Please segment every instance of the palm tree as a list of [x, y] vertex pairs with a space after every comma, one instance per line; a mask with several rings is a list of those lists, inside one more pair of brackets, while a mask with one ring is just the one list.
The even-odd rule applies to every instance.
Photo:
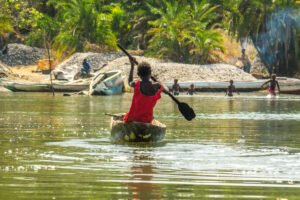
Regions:
[[214, 28], [214, 17], [213, 12], [217, 7], [209, 4], [204, 0], [193, 0], [189, 1], [167, 1], [160, 7], [154, 7], [149, 5], [153, 14], [159, 15], [158, 19], [148, 22], [152, 27], [147, 33], [152, 36], [148, 49], [150, 53], [158, 55], [159, 57], [171, 59], [180, 62], [198, 62], [202, 63], [208, 61], [210, 51], [215, 49], [222, 50], [222, 46], [221, 44], [222, 40], [219, 33]]
[[151, 12], [161, 17], [156, 20], [148, 22], [153, 27], [147, 33], [152, 36], [151, 40], [149, 42], [148, 50], [153, 53], [154, 52], [162, 58], [169, 58], [176, 61], [184, 61], [188, 56], [186, 55], [184, 39], [186, 30], [185, 28], [186, 24], [184, 22], [185, 9], [184, 6], [180, 5], [178, 1], [170, 2], [166, 1], [163, 7], [159, 8], [149, 5]]
[[58, 12], [57, 17], [61, 24], [60, 26], [61, 28], [58, 34], [54, 40], [54, 46], [58, 48], [61, 52], [66, 51], [70, 53], [77, 51], [84, 51], [87, 44], [92, 43], [99, 44], [106, 48], [111, 49], [116, 47], [116, 38], [112, 30], [112, 23], [111, 10], [113, 7], [100, 6], [98, 1], [90, 0], [66, 0], [62, 1], [52, 0], [50, 3], [54, 5]]

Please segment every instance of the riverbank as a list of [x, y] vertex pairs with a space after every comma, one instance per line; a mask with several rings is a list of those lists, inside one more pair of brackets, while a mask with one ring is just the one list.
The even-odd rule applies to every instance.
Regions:
[[[194, 83], [205, 91], [218, 88], [218, 90], [211, 90], [213, 91], [217, 91], [221, 88], [210, 83], [221, 82], [217, 85], [222, 85], [222, 90], [226, 89], [229, 80], [233, 80], [236, 82], [254, 82], [258, 80], [250, 74], [244, 72], [240, 67], [240, 63], [237, 61], [236, 65], [225, 63], [219, 63], [202, 65], [179, 63], [141, 56], [142, 52], [131, 52], [139, 62], [148, 62], [152, 68], [152, 74], [160, 81], [169, 85], [173, 82], [174, 79], [178, 79], [180, 84], [184, 85]], [[50, 75], [45, 73], [49, 67], [46, 59], [41, 69], [41, 62], [40, 58], [45, 59], [45, 51], [42, 49], [37, 49], [23, 45], [15, 44], [8, 45], [8, 53], [0, 58], [6, 63], [1, 65], [3, 70], [5, 72], [6, 77], [0, 79], [0, 85], [10, 82], [14, 82], [22, 84], [35, 84], [37, 83], [50, 84]], [[87, 59], [91, 66], [92, 70], [92, 74], [103, 73], [112, 70], [121, 70], [125, 80], [127, 80], [130, 68], [130, 64], [128, 58], [122, 52], [100, 53], [85, 52], [87, 53], [76, 53], [60, 63], [56, 61], [53, 62], [53, 68], [52, 77], [56, 83], [61, 81], [59, 80], [70, 81], [77, 80], [81, 69], [83, 60]], [[262, 66], [255, 62], [253, 68], [257, 76], [260, 72], [256, 70]], [[135, 70], [134, 78], [138, 80], [138, 77]], [[257, 86], [253, 89], [257, 91]], [[230, 63], [236, 63], [231, 60]], [[24, 65], [16, 65], [20, 63]], [[259, 76], [263, 76], [262, 72]], [[253, 91], [252, 87], [249, 91]], [[2, 91], [8, 91], [3, 89], [2, 89]]]

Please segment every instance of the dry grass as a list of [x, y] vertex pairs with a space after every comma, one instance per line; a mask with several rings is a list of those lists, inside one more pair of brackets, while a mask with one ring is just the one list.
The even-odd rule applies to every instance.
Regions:
[[[237, 59], [241, 56], [241, 52], [242, 48], [239, 41], [230, 37], [226, 32], [222, 31], [221, 33], [224, 40], [223, 43], [223, 45], [225, 49], [224, 53], [217, 51], [219, 52], [213, 52], [213, 53], [218, 55], [219, 59], [220, 60], [216, 60], [216, 62], [223, 63], [227, 63], [233, 65], [235, 65], [241, 68], [242, 67], [242, 63]], [[245, 46], [246, 52], [249, 58], [251, 63], [253, 62], [257, 55], [257, 52], [253, 44], [250, 43]]]
[[14, 78], [19, 79], [21, 79], [32, 82], [45, 82], [45, 80], [49, 79], [49, 75], [46, 75], [39, 72], [37, 72], [39, 73], [33, 72], [37, 70], [37, 65], [33, 65], [29, 66], [25, 66], [11, 67], [10, 68], [14, 74], [18, 75], [19, 76]]

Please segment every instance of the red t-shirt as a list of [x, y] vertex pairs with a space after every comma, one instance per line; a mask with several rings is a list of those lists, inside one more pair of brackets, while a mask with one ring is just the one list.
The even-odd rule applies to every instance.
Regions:
[[123, 121], [126, 122], [136, 121], [138, 122], [151, 123], [154, 117], [153, 116], [153, 110], [155, 106], [157, 101], [161, 98], [161, 92], [163, 91], [163, 87], [161, 86], [159, 90], [157, 91], [155, 95], [151, 96], [147, 96], [142, 94], [140, 90], [140, 81], [136, 81], [135, 84], [133, 97], [131, 106], [129, 112], [124, 116]]

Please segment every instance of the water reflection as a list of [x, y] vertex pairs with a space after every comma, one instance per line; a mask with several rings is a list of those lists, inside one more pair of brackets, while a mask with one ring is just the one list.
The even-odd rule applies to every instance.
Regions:
[[144, 200], [157, 199], [161, 199], [159, 188], [159, 185], [155, 184], [153, 184], [153, 177], [155, 173], [155, 170], [153, 165], [154, 163], [154, 159], [151, 150], [149, 149], [144, 150], [140, 149], [141, 150], [136, 150], [133, 152], [133, 156], [131, 160], [131, 162], [132, 166], [130, 167], [131, 173], [131, 178], [129, 182], [128, 183], [129, 194], [131, 195], [131, 199], [139, 199]]

